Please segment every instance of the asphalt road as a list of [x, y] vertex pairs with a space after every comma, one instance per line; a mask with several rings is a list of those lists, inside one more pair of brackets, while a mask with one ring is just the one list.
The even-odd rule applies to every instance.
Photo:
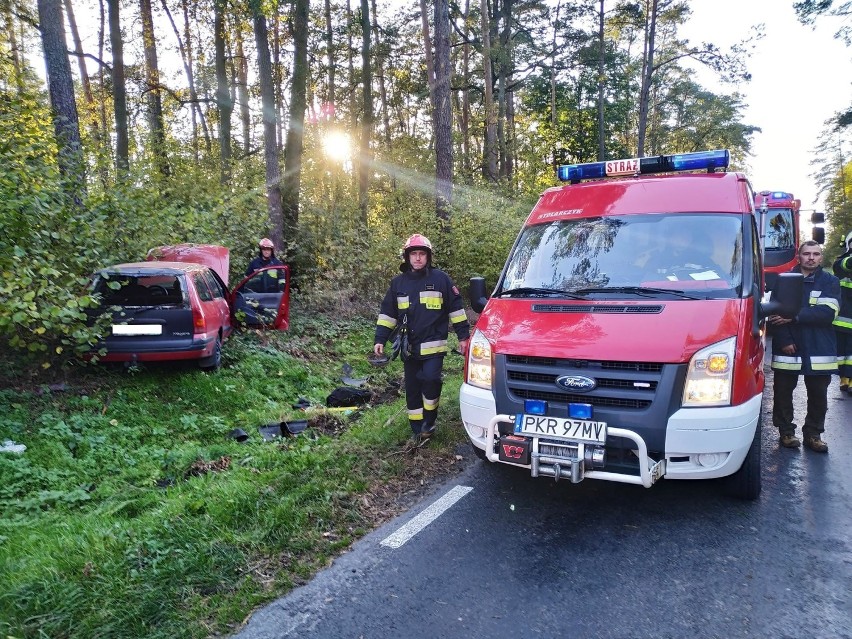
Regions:
[[[753, 503], [725, 498], [715, 482], [662, 481], [650, 489], [592, 480], [576, 484], [531, 478], [524, 472], [479, 461], [403, 516], [367, 536], [311, 582], [255, 613], [237, 637], [241, 639], [297, 637], [323, 638], [554, 637], [586, 638], [819, 637], [852, 637], [852, 397], [841, 397], [836, 376], [829, 390], [830, 403], [825, 439], [831, 448], [828, 455], [780, 448], [770, 420], [771, 380], [764, 405], [762, 495]], [[804, 415], [804, 384], [796, 390], [797, 418]], [[426, 514], [430, 523], [419, 529]]]

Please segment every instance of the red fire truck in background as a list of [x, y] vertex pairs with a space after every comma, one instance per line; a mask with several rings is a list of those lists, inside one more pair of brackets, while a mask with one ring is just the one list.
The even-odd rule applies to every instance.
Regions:
[[[766, 290], [773, 290], [778, 274], [790, 271], [797, 263], [797, 253], [802, 235], [800, 214], [801, 202], [790, 193], [783, 191], [762, 191], [754, 194], [755, 208], [762, 221], [761, 227], [764, 240], [764, 274]], [[813, 239], [822, 244], [824, 243], [824, 228], [814, 226], [813, 231]], [[825, 214], [815, 212], [811, 216], [811, 224], [823, 224]]]

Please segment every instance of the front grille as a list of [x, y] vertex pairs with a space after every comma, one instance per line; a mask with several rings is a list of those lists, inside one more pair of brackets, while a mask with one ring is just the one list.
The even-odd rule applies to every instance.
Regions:
[[[635, 411], [647, 409], [654, 400], [664, 368], [662, 364], [651, 362], [628, 362], [604, 360], [582, 360], [510, 355], [505, 357], [505, 380], [508, 393], [518, 401], [529, 399], [541, 400], [556, 404], [587, 403], [595, 407]], [[597, 387], [587, 393], [568, 392], [556, 386], [556, 379], [565, 375], [581, 375], [595, 380]]]
[[533, 399], [559, 403], [586, 403], [596, 407], [612, 407], [632, 409], [641, 409], [646, 408], [651, 405], [651, 400], [628, 399], [605, 397], [598, 397], [590, 394], [584, 395], [569, 394], [549, 392], [533, 390], [513, 389], [510, 386], [510, 391], [520, 399]]

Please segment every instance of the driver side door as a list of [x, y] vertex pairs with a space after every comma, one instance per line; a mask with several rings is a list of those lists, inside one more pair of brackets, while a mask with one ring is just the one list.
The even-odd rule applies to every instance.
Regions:
[[251, 328], [285, 330], [289, 328], [290, 275], [288, 265], [264, 267], [244, 278], [231, 292], [229, 298], [231, 313], [235, 321]]

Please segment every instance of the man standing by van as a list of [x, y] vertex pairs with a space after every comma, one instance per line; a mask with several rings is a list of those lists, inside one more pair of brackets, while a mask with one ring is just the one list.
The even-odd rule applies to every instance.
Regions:
[[384, 345], [393, 329], [401, 322], [407, 333], [409, 350], [404, 345], [400, 352], [403, 360], [407, 410], [414, 444], [419, 445], [428, 440], [435, 431], [437, 413], [442, 385], [441, 376], [444, 358], [448, 351], [448, 330], [451, 323], [457, 335], [462, 355], [466, 354], [470, 331], [460, 292], [446, 273], [432, 266], [432, 245], [426, 237], [419, 233], [409, 237], [403, 248], [403, 262], [400, 266], [401, 274], [394, 277], [381, 305], [374, 337], [374, 353], [380, 357], [384, 352]]
[[828, 445], [821, 439], [827, 410], [827, 391], [832, 375], [837, 372], [836, 341], [832, 324], [839, 310], [840, 284], [837, 278], [822, 269], [823, 252], [816, 241], [806, 241], [800, 245], [798, 256], [799, 263], [791, 272], [804, 274], [802, 307], [796, 318], [788, 319], [775, 315], [768, 318], [772, 344], [772, 368], [774, 372], [773, 424], [779, 430], [781, 446], [797, 449], [802, 443], [795, 434], [793, 395], [800, 375], [804, 376], [807, 393], [807, 412], [802, 429], [805, 446], [814, 451], [824, 453], [828, 451]]

